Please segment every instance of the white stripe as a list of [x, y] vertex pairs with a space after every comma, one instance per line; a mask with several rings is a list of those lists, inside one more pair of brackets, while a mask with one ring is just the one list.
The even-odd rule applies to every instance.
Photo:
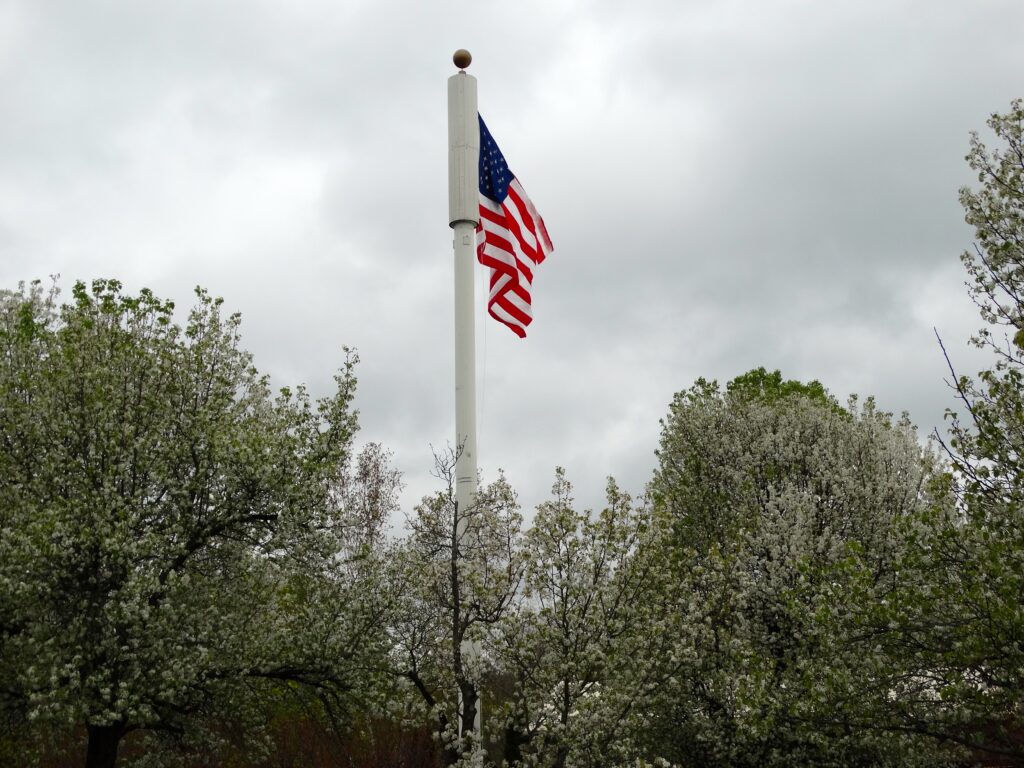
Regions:
[[506, 301], [513, 305], [518, 309], [526, 316], [532, 318], [532, 310], [530, 302], [525, 302], [518, 294], [513, 291], [509, 291], [505, 296]]
[[511, 315], [498, 304], [492, 304], [489, 308], [492, 313], [497, 317], [508, 324], [521, 328], [525, 331], [525, 326], [516, 318]]
[[[489, 301], [493, 301], [495, 297], [499, 296], [505, 289], [506, 285], [510, 282], [511, 278], [507, 273], [501, 273], [501, 275], [495, 283], [494, 287], [490, 290]], [[492, 272], [497, 271], [492, 269]]]
[[500, 215], [502, 211], [501, 206], [493, 201], [489, 198], [481, 194], [479, 195], [480, 205], [495, 213]]
[[513, 183], [535, 225], [535, 232], [540, 245], [539, 250], [546, 256], [550, 255], [553, 249], [549, 247], [541, 233], [543, 225], [543, 220], [532, 201], [519, 183], [517, 179], [514, 179]]
[[[489, 245], [485, 243], [484, 248], [484, 253], [495, 260], [507, 265], [518, 274], [519, 270], [513, 255], [504, 249]], [[486, 230], [485, 231], [493, 231], [499, 234], [507, 234], [507, 230], [501, 229], [496, 229]], [[513, 239], [506, 236], [505, 239], [511, 240]]]
[[[492, 232], [509, 242], [519, 262], [529, 267], [535, 264], [525, 253], [520, 242], [508, 228], [488, 221], [482, 221], [483, 226], [482, 233]], [[529, 286], [532, 281], [520, 269], [518, 265], [513, 259], [513, 255], [506, 250], [496, 247], [488, 247], [485, 243], [484, 250], [485, 254], [507, 265], [519, 275], [519, 282]], [[480, 239], [478, 235], [478, 244]]]

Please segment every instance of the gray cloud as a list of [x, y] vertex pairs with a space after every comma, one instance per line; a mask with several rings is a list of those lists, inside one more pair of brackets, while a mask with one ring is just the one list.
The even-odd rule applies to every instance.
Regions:
[[566, 466], [584, 504], [599, 505], [608, 473], [640, 492], [653, 466], [660, 419], [673, 393], [703, 376], [726, 380], [759, 364], [822, 382], [841, 398], [851, 391], [877, 395], [883, 409], [909, 412], [927, 433], [952, 401], [931, 326], [938, 326], [960, 368], [970, 373], [985, 362], [964, 343], [978, 322], [964, 291], [958, 254], [971, 243], [955, 198], [958, 186], [972, 181], [963, 162], [969, 132], [1018, 94], [1024, 55], [1016, 37], [1024, 16], [1019, 2], [868, 2], [838, 5], [783, 2], [529, 2], [512, 5], [413, 2], [267, 3], [144, 2], [116, 5], [87, 1], [0, 5], [0, 277], [3, 285], [58, 272], [70, 280], [111, 274], [187, 305], [193, 285], [203, 284], [244, 314], [244, 340], [274, 380], [326, 392], [346, 344], [359, 346], [362, 438], [389, 444], [407, 480], [406, 506], [431, 488], [429, 445], [442, 446], [453, 432], [450, 233], [446, 225], [445, 84], [452, 49], [473, 49], [481, 108], [512, 166], [545, 216], [557, 250], [536, 276], [534, 325], [525, 343], [479, 315], [481, 465], [488, 477], [503, 466], [528, 507], [544, 498], [556, 464]]

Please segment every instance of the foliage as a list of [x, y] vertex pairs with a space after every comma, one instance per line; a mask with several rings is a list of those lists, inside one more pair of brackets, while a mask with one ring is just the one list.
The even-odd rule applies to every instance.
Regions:
[[665, 556], [674, 569], [668, 598], [677, 612], [674, 647], [667, 658], [660, 688], [649, 699], [650, 715], [638, 730], [649, 754], [683, 765], [935, 765], [943, 758], [926, 739], [866, 727], [877, 701], [878, 671], [889, 663], [863, 622], [864, 609], [896, 587], [900, 578], [895, 564], [902, 550], [901, 524], [921, 509], [933, 460], [921, 451], [907, 417], [895, 422], [868, 400], [859, 408], [854, 399], [842, 413], [820, 386], [791, 383], [783, 390], [778, 373], [767, 377], [770, 387], [748, 385], [766, 379], [763, 370], [749, 373], [722, 392], [716, 383], [703, 380], [676, 396], [663, 427], [659, 463], [650, 491], [669, 524]]
[[146, 290], [128, 297], [115, 280], [75, 285], [71, 303], [58, 307], [55, 294], [35, 284], [0, 296], [0, 654], [3, 688], [0, 709], [33, 722], [84, 724], [89, 736], [87, 765], [113, 765], [122, 735], [144, 728], [156, 739], [198, 743], [217, 734], [202, 728], [225, 709], [241, 717], [277, 687], [299, 684], [315, 689], [336, 715], [368, 688], [374, 655], [384, 652], [377, 619], [383, 606], [354, 579], [372, 572], [360, 547], [359, 518], [345, 503], [356, 418], [352, 407], [355, 356], [346, 359], [334, 395], [313, 404], [303, 387], [274, 394], [239, 345], [239, 316], [223, 316], [220, 302], [201, 290], [183, 328], [173, 320], [173, 305]]
[[786, 399], [801, 396], [824, 406], [830, 407], [838, 413], [845, 413], [836, 399], [816, 380], [806, 383], [795, 380], [783, 380], [780, 370], [769, 372], [763, 367], [759, 367], [737, 377], [726, 384], [726, 391], [731, 398], [741, 401], [757, 401], [769, 404], [773, 404]]
[[1016, 350], [1021, 348], [1019, 337], [1014, 333], [1015, 344], [1009, 345], [993, 333], [999, 326], [1018, 332], [1024, 324], [1024, 308], [1021, 303], [1024, 292], [1024, 267], [1020, 261], [1024, 248], [1024, 107], [1024, 100], [1013, 101], [1008, 114], [993, 114], [987, 123], [1003, 146], [990, 151], [976, 132], [972, 132], [967, 162], [976, 175], [981, 188], [964, 187], [959, 192], [967, 223], [975, 229], [975, 249], [963, 253], [962, 260], [970, 278], [969, 288], [984, 321], [990, 326], [979, 331], [977, 343], [1000, 353], [1001, 362], [996, 370], [1003, 371], [1020, 365]]
[[644, 684], [640, 660], [654, 656], [665, 638], [648, 619], [659, 607], [651, 602], [656, 569], [641, 555], [653, 532], [646, 506], [638, 506], [609, 478], [606, 507], [597, 515], [575, 511], [571, 485], [562, 469], [557, 469], [551, 500], [540, 505], [523, 544], [526, 569], [523, 601], [507, 614], [494, 638], [494, 654], [514, 683], [512, 695], [497, 719], [504, 732], [505, 760], [560, 767], [567, 765], [606, 764], [614, 753], [627, 757], [625, 723]]
[[956, 471], [950, 481], [958, 502], [954, 512], [932, 511], [914, 533], [916, 546], [908, 549], [905, 572], [920, 575], [909, 587], [901, 603], [889, 606], [888, 620], [899, 629], [891, 638], [895, 652], [901, 652], [919, 680], [927, 680], [931, 696], [903, 697], [894, 714], [898, 724], [963, 744], [996, 758], [1024, 761], [1024, 711], [1021, 706], [1024, 683], [1024, 460], [1024, 273], [1024, 102], [1015, 100], [1008, 113], [993, 115], [988, 123], [1001, 145], [990, 151], [975, 132], [971, 137], [967, 162], [976, 173], [980, 187], [961, 189], [960, 196], [967, 222], [975, 229], [976, 244], [961, 256], [971, 280], [967, 285], [985, 323], [973, 343], [995, 354], [995, 366], [980, 373], [976, 382], [964, 376], [953, 379], [964, 417], [950, 411], [950, 441], [944, 445]]
[[88, 766], [112, 765], [126, 735], [136, 765], [163, 765], [190, 751], [241, 761], [286, 754], [268, 740], [286, 730], [361, 722], [367, 750], [380, 748], [372, 734], [428, 725], [447, 765], [473, 761], [473, 718], [485, 703], [491, 743], [502, 743], [504, 762], [558, 768], [636, 763], [717, 766], [933, 766], [977, 759], [1024, 761], [1024, 213], [1024, 102], [988, 121], [1000, 144], [992, 151], [974, 133], [967, 159], [980, 184], [959, 194], [977, 246], [962, 256], [984, 326], [973, 341], [996, 356], [992, 369], [953, 381], [964, 415], [952, 414], [946, 462], [920, 446], [913, 426], [852, 397], [844, 407], [817, 381], [804, 383], [758, 367], [725, 385], [701, 379], [675, 397], [662, 427], [657, 468], [646, 497], [635, 501], [609, 479], [604, 510], [580, 512], [562, 469], [525, 535], [515, 493], [503, 477], [481, 488], [469, 509], [456, 505], [453, 454], [434, 457], [442, 491], [423, 499], [408, 517], [408, 536], [393, 542], [384, 535], [401, 483], [381, 445], [354, 454], [354, 355], [345, 360], [334, 395], [314, 403], [303, 387], [274, 393], [239, 345], [239, 320], [202, 290], [183, 328], [173, 322], [173, 305], [146, 292], [126, 297], [115, 280], [76, 286], [67, 306], [37, 284], [0, 294], [0, 760], [34, 761], [22, 745], [85, 732]]
[[475, 747], [467, 737], [472, 731], [488, 661], [478, 651], [489, 629], [502, 620], [518, 596], [523, 571], [520, 544], [522, 522], [515, 494], [503, 477], [478, 489], [473, 506], [457, 508], [454, 475], [457, 455], [435, 455], [436, 476], [443, 482], [443, 490], [422, 500], [407, 521], [410, 532], [394, 558], [391, 578], [401, 596], [391, 624], [392, 670], [408, 685], [410, 714], [432, 720], [448, 765], [467, 757]]

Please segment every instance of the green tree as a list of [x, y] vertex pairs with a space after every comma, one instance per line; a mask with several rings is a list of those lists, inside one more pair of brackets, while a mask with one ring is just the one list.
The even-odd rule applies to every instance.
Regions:
[[891, 680], [889, 661], [862, 618], [868, 606], [887, 597], [900, 583], [896, 562], [903, 548], [902, 525], [922, 507], [934, 460], [921, 450], [908, 419], [894, 421], [869, 401], [843, 409], [818, 383], [783, 382], [780, 374], [757, 369], [733, 381], [722, 391], [716, 383], [702, 380], [675, 398], [662, 430], [659, 467], [650, 487], [655, 504], [669, 526], [664, 555], [674, 572], [664, 595], [676, 611], [673, 648], [666, 654], [661, 683], [648, 699], [646, 720], [637, 723], [637, 739], [646, 757], [661, 757], [681, 765], [936, 765], [945, 757], [928, 739], [869, 727], [880, 683]]
[[797, 397], [802, 397], [833, 410], [840, 414], [845, 413], [836, 399], [816, 380], [806, 383], [795, 380], [784, 380], [780, 370], [769, 372], [763, 366], [736, 377], [726, 384], [726, 390], [729, 396], [737, 401], [757, 402], [771, 404]]
[[991, 151], [974, 132], [966, 160], [977, 176], [978, 188], [964, 187], [959, 193], [967, 222], [975, 229], [975, 247], [961, 256], [970, 278], [969, 290], [986, 324], [972, 341], [995, 356], [994, 365], [974, 379], [953, 376], [961, 413], [949, 412], [951, 439], [944, 445], [955, 469], [950, 481], [958, 502], [954, 511], [932, 510], [913, 531], [917, 546], [908, 549], [903, 571], [916, 576], [900, 603], [890, 604], [887, 620], [900, 629], [891, 642], [916, 672], [915, 679], [928, 681], [929, 696], [901, 697], [891, 715], [897, 725], [931, 734], [1007, 760], [1024, 761], [1024, 549], [1024, 211], [1024, 101], [1015, 100], [1006, 114], [994, 114], [987, 123], [1000, 144]]
[[224, 711], [241, 716], [265, 696], [281, 696], [301, 685], [337, 714], [370, 687], [374, 655], [384, 653], [379, 601], [358, 581], [372, 576], [360, 510], [347, 509], [346, 498], [359, 497], [349, 469], [355, 430], [353, 355], [337, 375], [337, 393], [313, 404], [303, 388], [274, 394], [239, 345], [239, 316], [223, 316], [221, 302], [201, 290], [183, 328], [172, 320], [173, 305], [146, 290], [129, 297], [113, 279], [75, 285], [71, 303], [61, 306], [37, 284], [0, 296], [0, 661], [3, 680], [0, 706], [17, 722], [84, 725], [88, 735], [87, 768], [114, 766], [122, 737], [140, 729], [151, 736], [150, 751], [160, 739], [213, 737], [203, 726]]

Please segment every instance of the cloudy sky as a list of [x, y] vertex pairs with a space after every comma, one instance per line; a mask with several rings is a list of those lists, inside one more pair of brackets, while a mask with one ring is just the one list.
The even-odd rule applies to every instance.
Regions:
[[819, 379], [837, 396], [874, 394], [887, 411], [908, 411], [924, 433], [939, 425], [951, 400], [934, 326], [965, 373], [985, 362], [964, 343], [979, 323], [964, 290], [958, 254], [972, 242], [957, 202], [957, 189], [973, 180], [963, 160], [970, 131], [1024, 92], [1024, 4], [1017, 0], [633, 0], [521, 0], [515, 3], [394, 0], [213, 1], [0, 0], [0, 288], [57, 273], [65, 289], [76, 279], [119, 277], [132, 292], [145, 286], [185, 307], [199, 283], [243, 313], [243, 338], [260, 368], [280, 384], [306, 382], [314, 393], [326, 394], [346, 344], [359, 348], [361, 438], [388, 445], [406, 481], [405, 506], [433, 488], [431, 450], [453, 437], [452, 266], [447, 214], [446, 85], [455, 48], [472, 50], [481, 111], [511, 165], [544, 216], [556, 248], [534, 281], [535, 321], [525, 342], [479, 313], [479, 453], [485, 478], [503, 466], [527, 510], [546, 497], [555, 465], [566, 466], [583, 504], [599, 505], [607, 475], [640, 492], [652, 471], [659, 426], [672, 395], [702, 376], [725, 381], [755, 366], [778, 368], [789, 378]]

